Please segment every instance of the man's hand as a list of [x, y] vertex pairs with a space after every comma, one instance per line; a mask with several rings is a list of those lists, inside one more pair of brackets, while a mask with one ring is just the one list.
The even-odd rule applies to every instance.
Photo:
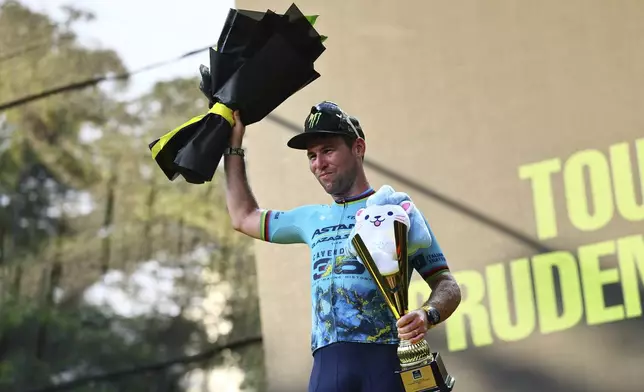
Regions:
[[242, 142], [245, 132], [245, 125], [242, 123], [239, 111], [235, 110], [233, 113], [234, 123], [232, 131], [230, 138], [230, 147], [237, 148], [241, 147]]
[[428, 322], [426, 313], [421, 308], [408, 313], [399, 319], [397, 323], [398, 331], [398, 335], [401, 340], [407, 340], [414, 344], [424, 339], [426, 333], [428, 329]]

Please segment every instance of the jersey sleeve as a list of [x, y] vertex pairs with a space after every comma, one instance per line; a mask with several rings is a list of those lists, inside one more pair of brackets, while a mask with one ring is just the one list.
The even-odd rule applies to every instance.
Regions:
[[414, 254], [409, 256], [412, 266], [421, 276], [426, 281], [430, 281], [437, 276], [444, 273], [449, 272], [449, 266], [438, 241], [431, 228], [427, 220], [423, 217], [432, 239], [430, 247], [419, 248]]
[[285, 244], [306, 243], [305, 227], [308, 223], [310, 210], [307, 206], [303, 206], [289, 210], [265, 210], [262, 212], [261, 225], [261, 239], [268, 242], [279, 244]]

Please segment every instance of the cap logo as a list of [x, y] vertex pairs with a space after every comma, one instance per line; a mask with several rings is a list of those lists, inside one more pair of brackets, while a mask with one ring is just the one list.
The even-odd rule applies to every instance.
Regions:
[[309, 128], [312, 128], [316, 126], [322, 114], [322, 112], [318, 112], [310, 114], [307, 120]]

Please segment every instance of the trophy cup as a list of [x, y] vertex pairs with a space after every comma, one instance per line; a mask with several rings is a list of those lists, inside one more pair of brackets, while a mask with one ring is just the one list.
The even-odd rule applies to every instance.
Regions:
[[[408, 306], [408, 293], [409, 273], [407, 247], [407, 240], [408, 226], [396, 219], [393, 223], [393, 235], [395, 243], [395, 257], [374, 249], [378, 254], [378, 264], [359, 233], [355, 234], [351, 241], [359, 257], [376, 283], [378, 289], [395, 318], [397, 320], [409, 311]], [[398, 346], [397, 353], [401, 366], [400, 375], [406, 392], [435, 392], [452, 391], [455, 380], [446, 370], [442, 358], [438, 352], [432, 352], [428, 343], [424, 339], [417, 343], [413, 344], [403, 339]], [[382, 239], [378, 238], [378, 246], [382, 246]], [[391, 238], [390, 229], [386, 236]]]

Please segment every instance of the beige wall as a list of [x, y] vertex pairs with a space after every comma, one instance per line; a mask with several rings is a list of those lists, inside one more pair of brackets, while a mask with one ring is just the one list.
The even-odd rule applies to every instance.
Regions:
[[[640, 145], [640, 170], [633, 181], [623, 165], [626, 151], [635, 163], [635, 141], [644, 135], [644, 2], [638, 1], [405, 1], [299, 1], [298, 5], [306, 14], [319, 14], [317, 29], [329, 37], [326, 50], [316, 67], [323, 77], [281, 105], [276, 114], [301, 125], [311, 105], [328, 98], [360, 118], [367, 136], [367, 158], [384, 165], [541, 243], [547, 248], [571, 252], [566, 257], [533, 259], [538, 250], [429, 196], [370, 169], [368, 174], [374, 188], [386, 183], [409, 193], [427, 216], [465, 292], [464, 305], [449, 322], [430, 334], [429, 343], [444, 354], [447, 367], [457, 378], [457, 391], [639, 391], [644, 353], [640, 290], [644, 273], [635, 269], [637, 259], [644, 265], [641, 196], [644, 167], [644, 140]], [[308, 250], [305, 246], [256, 244], [263, 328], [271, 392], [305, 391], [311, 364], [309, 348], [310, 302]], [[292, 133], [268, 120], [248, 128], [249, 178], [262, 207], [287, 209], [303, 204], [330, 201], [309, 172], [304, 153], [288, 149], [285, 144]], [[552, 177], [552, 198], [547, 187], [537, 186], [539, 213], [535, 214], [532, 181], [520, 178], [520, 167], [553, 159], [551, 167], [562, 166]], [[554, 294], [545, 266], [554, 260], [563, 266], [564, 321], [547, 314]], [[504, 271], [509, 275], [507, 292], [520, 311], [518, 327], [502, 326], [509, 305], [504, 299]], [[238, 0], [238, 8], [286, 10], [291, 1]], [[583, 165], [590, 165], [594, 187], [587, 190], [598, 202], [585, 210]], [[559, 326], [561, 330], [544, 334], [544, 328]], [[629, 204], [633, 184], [638, 199]], [[616, 281], [605, 289], [606, 299], [602, 298], [602, 284]], [[463, 322], [465, 314], [474, 314], [473, 321]], [[469, 329], [473, 324], [476, 332], [475, 344]], [[554, 221], [548, 206], [551, 201], [555, 210]], [[537, 167], [545, 174], [549, 165]], [[556, 222], [557, 235], [550, 235]]]

